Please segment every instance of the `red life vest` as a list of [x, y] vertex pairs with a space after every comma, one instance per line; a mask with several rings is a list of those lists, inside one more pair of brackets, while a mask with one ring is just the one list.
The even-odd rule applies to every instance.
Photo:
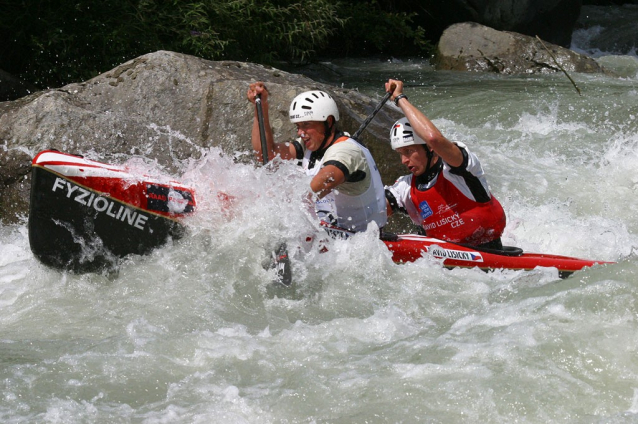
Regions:
[[419, 212], [422, 219], [422, 224], [427, 236], [453, 242], [477, 245], [493, 241], [501, 236], [506, 224], [506, 218], [503, 208], [496, 198], [492, 196], [488, 202], [479, 203], [468, 198], [448, 180], [442, 174], [438, 175], [436, 183], [426, 191], [419, 191], [416, 187], [416, 178], [412, 178], [411, 189], [411, 199]]

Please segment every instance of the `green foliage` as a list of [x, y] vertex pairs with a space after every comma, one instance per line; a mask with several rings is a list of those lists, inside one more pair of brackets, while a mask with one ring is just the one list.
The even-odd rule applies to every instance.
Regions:
[[394, 9], [397, 5], [390, 6], [381, 4], [375, 0], [367, 1], [353, 1], [339, 4], [339, 15], [352, 17], [348, 23], [347, 27], [341, 37], [342, 41], [338, 46], [341, 51], [351, 55], [365, 55], [382, 53], [397, 56], [408, 54], [413, 55], [423, 54], [428, 56], [433, 47], [430, 41], [426, 39], [424, 29], [413, 22], [418, 18], [417, 12], [407, 12]]
[[152, 33], [146, 32], [146, 28], [131, 20], [135, 10], [130, 2], [115, 0], [96, 1], [86, 0], [66, 1], [62, 0], [10, 0], [10, 12], [0, 17], [0, 27], [3, 33], [8, 33], [10, 42], [3, 46], [0, 67], [40, 86], [58, 86], [64, 83], [87, 79], [153, 48], [157, 45], [156, 39]]
[[[254, 0], [205, 0], [198, 3], [176, 2], [178, 14], [183, 20], [183, 24], [176, 36], [180, 41], [178, 50], [210, 59], [232, 59], [270, 62], [276, 59], [295, 60], [306, 60], [327, 44], [329, 36], [334, 33], [335, 29], [343, 25], [343, 20], [337, 17], [335, 7], [324, 0], [306, 0], [302, 2], [281, 1], [277, 2]], [[169, 20], [168, 15], [160, 21]]]
[[3, 0], [0, 25], [0, 68], [40, 87], [52, 87], [89, 79], [137, 56], [159, 50], [171, 50], [214, 60], [224, 59], [270, 63], [279, 60], [294, 62], [311, 61], [321, 54], [335, 55], [388, 52], [397, 55], [410, 51], [419, 53], [428, 47], [421, 28], [412, 24], [415, 14], [392, 10], [392, 5], [381, 6], [373, 0], [215, 0]]

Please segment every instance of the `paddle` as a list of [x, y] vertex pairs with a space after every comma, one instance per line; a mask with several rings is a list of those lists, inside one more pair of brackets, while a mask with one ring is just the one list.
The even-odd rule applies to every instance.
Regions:
[[[272, 254], [271, 268], [275, 268], [277, 273], [277, 281], [286, 286], [290, 286], [292, 283], [292, 277], [291, 266], [287, 250], [287, 246], [285, 240], [277, 244]], [[265, 166], [268, 162], [268, 152], [263, 113], [263, 108], [261, 100], [261, 94], [256, 94], [255, 103], [257, 112], [261, 145], [262, 151], [262, 161]]]
[[259, 128], [260, 137], [262, 152], [262, 161], [265, 166], [268, 161], [268, 156], [267, 143], [265, 131], [263, 112], [262, 104], [261, 99], [261, 94], [257, 94], [255, 99], [255, 103], [257, 111]]
[[[395, 86], [392, 86], [392, 91], [386, 93], [382, 99], [370, 115], [366, 119], [352, 137], [354, 139], [358, 141], [358, 138], [372, 120], [391, 96]], [[386, 233], [382, 231], [380, 236], [382, 240], [392, 240], [395, 236], [394, 234]]]
[[362, 124], [352, 137], [353, 139], [358, 140], [358, 138], [372, 120], [391, 96], [393, 92], [387, 92], [383, 98], [373, 111]]

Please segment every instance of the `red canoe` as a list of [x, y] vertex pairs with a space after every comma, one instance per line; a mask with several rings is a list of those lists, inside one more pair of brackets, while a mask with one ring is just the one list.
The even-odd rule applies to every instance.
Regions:
[[114, 265], [118, 259], [129, 254], [144, 254], [165, 243], [169, 237], [179, 238], [185, 231], [178, 219], [193, 212], [196, 206], [193, 190], [174, 181], [161, 181], [150, 177], [133, 175], [122, 167], [108, 165], [52, 150], [47, 150], [38, 154], [32, 161], [32, 179], [29, 220], [28, 225], [31, 250], [40, 261], [55, 268], [80, 272], [96, 271]]
[[497, 269], [531, 270], [537, 267], [552, 267], [557, 268], [561, 277], [566, 277], [576, 271], [599, 264], [603, 264], [608, 262], [584, 259], [550, 254], [532, 253], [527, 253], [518, 248], [504, 247], [503, 251], [492, 249], [482, 249], [448, 242], [423, 236], [407, 234], [396, 235], [396, 240], [384, 240], [385, 244], [392, 253], [394, 262], [412, 262], [426, 255], [430, 255], [436, 258], [443, 259], [443, 266], [450, 268], [460, 267], [467, 268], [472, 268], [476, 267], [486, 271]]
[[[160, 180], [146, 176], [134, 175], [124, 168], [105, 164], [52, 150], [40, 152], [33, 160], [30, 214], [28, 223], [30, 246], [35, 256], [43, 263], [54, 268], [79, 272], [91, 272], [114, 266], [120, 258], [130, 254], [144, 254], [162, 245], [170, 238], [180, 238], [185, 231], [180, 219], [194, 212], [196, 207], [195, 194], [193, 189], [171, 180]], [[412, 262], [426, 255], [442, 259], [445, 267], [477, 267], [485, 270], [500, 269], [529, 270], [538, 267], [556, 267], [562, 277], [582, 269], [606, 262], [546, 254], [524, 253], [518, 248], [507, 247], [502, 251], [474, 248], [417, 235], [404, 234], [396, 236], [384, 235], [384, 242], [392, 253], [394, 262]]]

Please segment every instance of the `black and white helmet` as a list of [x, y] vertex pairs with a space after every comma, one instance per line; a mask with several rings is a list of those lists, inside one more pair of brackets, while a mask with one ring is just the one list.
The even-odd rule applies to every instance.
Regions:
[[339, 120], [339, 112], [335, 101], [328, 93], [316, 90], [317, 91], [310, 91], [300, 94], [294, 98], [290, 106], [289, 112], [289, 116], [291, 123], [311, 121], [326, 121], [329, 116], [333, 116], [336, 122]]
[[393, 150], [397, 150], [399, 148], [419, 144], [427, 145], [425, 141], [415, 133], [411, 125], [406, 117], [405, 117], [395, 122], [390, 132], [390, 136], [391, 146]]

